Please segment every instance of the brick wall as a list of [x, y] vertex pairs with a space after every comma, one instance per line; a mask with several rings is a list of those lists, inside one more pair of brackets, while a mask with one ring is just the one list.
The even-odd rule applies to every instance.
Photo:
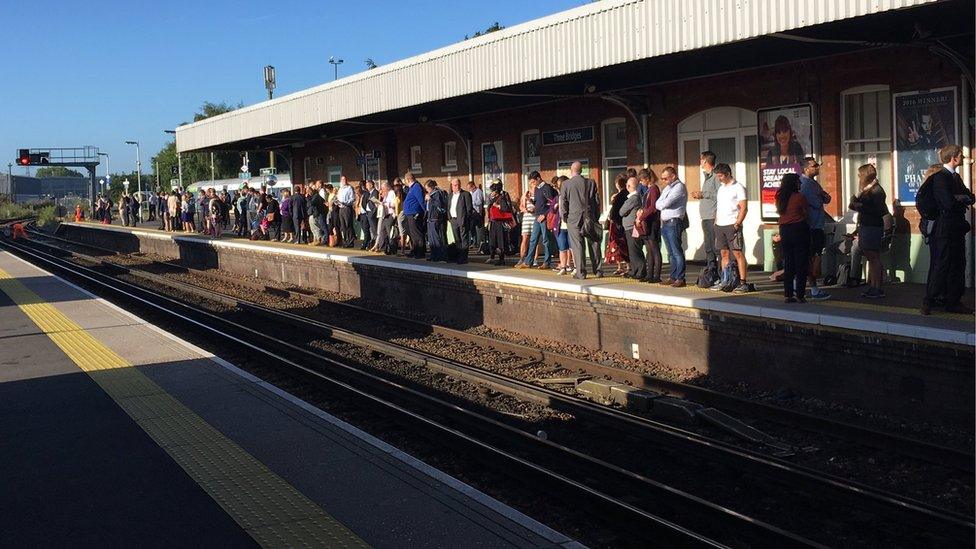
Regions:
[[[750, 110], [799, 103], [813, 102], [817, 129], [818, 155], [822, 163], [820, 182], [836, 199], [827, 207], [831, 215], [841, 215], [847, 207], [842, 186], [840, 95], [844, 90], [871, 85], [888, 85], [892, 94], [919, 89], [961, 85], [957, 68], [919, 47], [878, 49], [634, 89], [624, 94], [646, 105], [648, 117], [647, 153], [649, 166], [659, 173], [667, 165], [679, 165], [677, 128], [681, 120], [710, 108], [729, 106]], [[457, 124], [471, 126], [473, 174], [476, 181], [482, 182], [482, 143], [503, 141], [504, 186], [516, 196], [521, 190], [522, 170], [522, 133], [531, 130], [550, 131], [586, 126], [594, 127], [594, 139], [588, 142], [540, 147], [540, 173], [547, 179], [556, 174], [557, 161], [581, 158], [589, 159], [592, 177], [602, 183], [602, 122], [615, 117], [627, 121], [627, 165], [638, 168], [645, 162], [638, 145], [639, 128], [624, 108], [595, 96], [558, 100], [517, 109], [473, 117]], [[458, 175], [464, 179], [469, 174], [464, 143], [448, 130], [429, 123], [361, 137], [395, 161], [398, 174], [384, 173], [387, 178], [402, 174], [409, 166], [410, 146], [420, 145], [423, 165], [417, 179], [433, 178], [445, 185], [449, 174], [441, 170], [444, 141], [457, 141]], [[301, 154], [326, 155], [326, 165], [339, 161], [348, 173], [358, 173], [350, 148], [334, 142], [318, 142], [296, 150], [296, 172], [300, 172]], [[904, 213], [912, 228], [918, 220], [913, 207]], [[889, 199], [895, 198], [891, 180], [886, 182]], [[324, 167], [313, 165], [313, 173], [317, 178]]]

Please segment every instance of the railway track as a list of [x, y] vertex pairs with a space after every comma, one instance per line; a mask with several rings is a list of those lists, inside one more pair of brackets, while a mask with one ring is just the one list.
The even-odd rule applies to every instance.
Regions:
[[[815, 542], [693, 496], [572, 449], [525, 432], [483, 414], [400, 384], [328, 355], [286, 343], [255, 328], [222, 318], [180, 301], [23, 244], [2, 241], [2, 247], [26, 259], [108, 295], [205, 332], [228, 346], [242, 347], [274, 364], [368, 405], [421, 432], [426, 439], [439, 440], [456, 450], [459, 444], [473, 458], [533, 484], [554, 490], [591, 510], [643, 542], [674, 546], [821, 547]], [[697, 526], [694, 530], [662, 517], [649, 509], [664, 510], [673, 515], [686, 517]]]
[[[445, 358], [353, 332], [302, 316], [275, 310], [228, 295], [217, 295], [212, 289], [202, 290], [198, 287], [109, 262], [105, 262], [121, 272], [126, 272], [189, 294], [218, 300], [230, 306], [274, 320], [295, 329], [310, 330], [333, 339], [375, 350], [389, 356], [423, 365], [459, 378], [490, 386], [498, 391], [571, 413], [639, 437], [662, 444], [681, 447], [685, 451], [706, 457], [720, 463], [840, 502], [856, 502], [856, 506], [899, 521], [909, 521], [934, 532], [948, 533], [955, 540], [972, 540], [973, 523], [965, 517], [919, 502], [910, 500], [750, 452], [743, 451], [699, 435], [565, 395], [556, 391], [462, 364]], [[487, 346], [514, 349], [542, 360], [557, 360], [565, 367], [564, 361], [574, 358], [548, 354], [535, 349], [533, 356], [529, 348], [492, 340], [442, 327], [429, 327], [454, 338], [455, 334], [467, 336], [458, 338]], [[300, 299], [319, 299], [299, 292], [283, 290], [290, 296]], [[670, 493], [668, 487], [658, 485], [655, 489]], [[275, 292], [284, 292], [275, 288], [262, 288]], [[92, 261], [105, 261], [100, 258], [88, 257]], [[241, 285], [242, 281], [235, 278], [232, 283]], [[394, 316], [397, 322], [407, 321]], [[590, 363], [588, 367], [601, 366]]]

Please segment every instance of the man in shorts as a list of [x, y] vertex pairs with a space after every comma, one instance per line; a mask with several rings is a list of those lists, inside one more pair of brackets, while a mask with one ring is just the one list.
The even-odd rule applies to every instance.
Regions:
[[733, 288], [721, 288], [736, 293], [745, 293], [751, 291], [747, 281], [747, 266], [743, 250], [743, 225], [747, 212], [747, 192], [744, 186], [736, 181], [732, 175], [731, 167], [725, 163], [721, 163], [714, 167], [714, 174], [720, 185], [716, 193], [716, 212], [714, 232], [715, 236], [715, 248], [721, 252], [721, 266], [723, 270], [728, 266], [730, 256], [735, 258], [740, 282]]
[[824, 227], [826, 216], [823, 206], [831, 202], [831, 197], [815, 179], [819, 175], [820, 165], [813, 157], [805, 157], [803, 163], [803, 172], [800, 177], [801, 183], [800, 193], [806, 198], [809, 205], [809, 212], [808, 217], [811, 236], [811, 244], [810, 248], [811, 258], [808, 279], [808, 284], [812, 300], [824, 300], [829, 299], [831, 295], [817, 286], [817, 280], [821, 273], [821, 258], [825, 249], [825, 236]]

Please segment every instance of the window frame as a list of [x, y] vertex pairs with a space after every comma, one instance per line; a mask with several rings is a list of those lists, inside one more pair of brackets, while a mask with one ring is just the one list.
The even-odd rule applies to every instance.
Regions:
[[[627, 139], [627, 119], [623, 117], [613, 117], [601, 121], [600, 129], [601, 177], [605, 181], [601, 181], [600, 198], [602, 207], [608, 207], [610, 196], [614, 194], [615, 190], [613, 183], [611, 169], [615, 171], [625, 171], [629, 166], [628, 162]], [[624, 155], [608, 157], [606, 154], [607, 149], [606, 136], [606, 127], [612, 124], [623, 124], [625, 132], [625, 140]], [[620, 163], [609, 166], [611, 160]]]
[[[458, 167], [457, 154], [457, 142], [452, 140], [444, 142], [442, 147], [443, 161], [441, 168], [441, 172], [452, 172], [457, 171]], [[453, 162], [449, 162], [450, 159], [448, 155], [449, 146], [453, 148]]]
[[410, 171], [414, 173], [420, 173], [422, 170], [422, 150], [420, 145], [414, 145], [410, 147], [409, 153], [410, 157]]
[[850, 156], [848, 150], [848, 144], [859, 143], [888, 143], [887, 153], [890, 167], [888, 177], [888, 181], [884, 183], [887, 201], [890, 205], [894, 199], [894, 156], [893, 152], [894, 142], [893, 135], [883, 136], [873, 139], [847, 139], [847, 113], [846, 100], [848, 96], [879, 92], [883, 91], [888, 93], [889, 101], [888, 109], [879, 109], [880, 114], [889, 117], [889, 127], [894, 131], [894, 118], [892, 112], [893, 101], [891, 87], [885, 84], [870, 84], [849, 88], [841, 91], [839, 95], [840, 128], [841, 188], [843, 204], [849, 203], [853, 194], [851, 190], [856, 183], [849, 180], [849, 176], [851, 172]]

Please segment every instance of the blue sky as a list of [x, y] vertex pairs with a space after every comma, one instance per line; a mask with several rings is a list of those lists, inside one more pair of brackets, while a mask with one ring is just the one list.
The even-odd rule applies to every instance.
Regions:
[[[333, 77], [330, 54], [345, 60], [339, 77], [364, 70], [366, 57], [381, 65], [459, 41], [465, 36], [496, 22], [509, 26], [586, 3], [582, 0], [405, 1], [309, 2], [282, 0], [271, 2], [208, 0], [149, 3], [113, 0], [84, 2], [55, 0], [45, 3], [4, 1], [0, 49], [6, 70], [0, 86], [0, 152], [4, 171], [20, 147], [69, 147], [93, 145], [110, 154], [112, 172], [135, 170], [135, 151], [123, 140], [140, 140], [145, 174], [153, 170], [148, 159], [170, 138], [161, 131], [188, 120], [204, 101], [252, 104], [264, 99], [263, 66], [276, 66], [278, 96], [329, 81]], [[14, 175], [24, 175], [24, 169], [14, 166]]]

